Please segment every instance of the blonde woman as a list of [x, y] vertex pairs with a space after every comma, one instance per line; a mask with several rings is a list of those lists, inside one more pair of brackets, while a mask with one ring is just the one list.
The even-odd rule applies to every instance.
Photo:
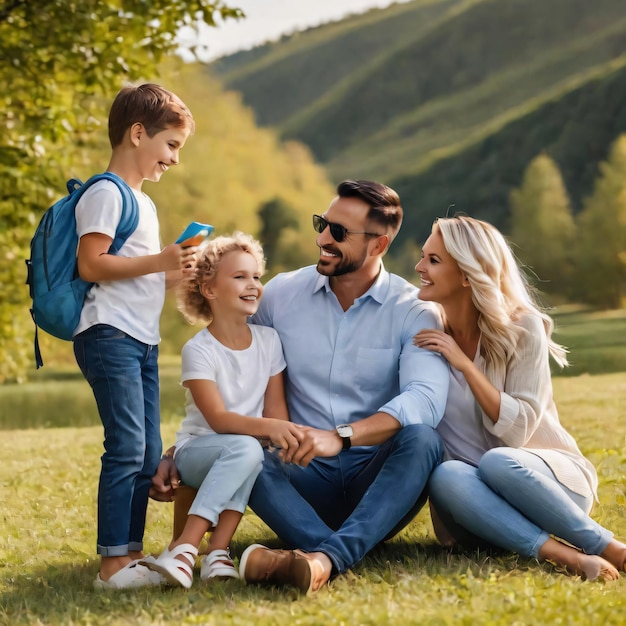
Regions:
[[588, 516], [597, 492], [597, 477], [594, 467], [581, 453], [574, 439], [561, 425], [553, 398], [549, 361], [551, 355], [560, 366], [567, 365], [566, 350], [551, 339], [553, 321], [539, 309], [505, 239], [497, 229], [482, 221], [463, 216], [436, 220], [416, 268], [421, 280], [420, 299], [439, 303], [444, 319], [444, 331], [426, 329], [415, 335], [415, 345], [442, 354], [450, 364], [450, 388], [444, 417], [437, 429], [446, 446], [445, 461], [433, 471], [429, 484], [433, 519], [439, 540], [448, 545], [465, 542], [494, 545], [526, 556], [554, 562], [574, 574], [590, 579], [616, 580], [626, 566], [626, 546]]

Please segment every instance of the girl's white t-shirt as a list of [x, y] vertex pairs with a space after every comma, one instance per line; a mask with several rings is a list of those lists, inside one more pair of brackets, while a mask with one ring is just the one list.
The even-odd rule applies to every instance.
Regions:
[[[286, 365], [278, 333], [271, 327], [248, 324], [252, 337], [250, 346], [244, 350], [233, 350], [220, 343], [206, 328], [199, 332], [186, 343], [182, 351], [182, 383], [189, 380], [210, 380], [215, 382], [221, 395], [226, 410], [253, 417], [262, 417], [265, 393], [270, 378], [284, 370]], [[176, 454], [194, 437], [214, 433], [201, 411], [197, 407], [189, 390], [186, 388], [186, 415], [176, 436]]]
[[[154, 345], [160, 341], [159, 322], [165, 296], [165, 273], [159, 272], [122, 280], [104, 281], [94, 284], [87, 294], [75, 335], [97, 324], [107, 324], [119, 329], [145, 344]], [[75, 211], [78, 237], [91, 233], [101, 233], [114, 238], [121, 217], [122, 207], [122, 195], [114, 182], [104, 180], [96, 183], [85, 192], [79, 201]], [[133, 190], [138, 202], [139, 212], [139, 221], [136, 229], [122, 246], [117, 256], [134, 257], [157, 254], [161, 251], [158, 217], [154, 204], [146, 194]]]

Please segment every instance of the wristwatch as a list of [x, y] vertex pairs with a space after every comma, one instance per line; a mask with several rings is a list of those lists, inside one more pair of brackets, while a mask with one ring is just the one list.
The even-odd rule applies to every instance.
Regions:
[[336, 426], [336, 430], [340, 437], [342, 438], [343, 450], [348, 450], [351, 446], [351, 438], [353, 435], [353, 430], [351, 425], [346, 424]]

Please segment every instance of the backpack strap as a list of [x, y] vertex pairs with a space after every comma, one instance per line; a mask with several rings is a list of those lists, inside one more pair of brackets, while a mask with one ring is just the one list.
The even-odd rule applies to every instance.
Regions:
[[[125, 242], [135, 230], [138, 224], [139, 218], [139, 209], [137, 199], [129, 185], [119, 176], [111, 172], [106, 172], [93, 176], [84, 183], [81, 188], [81, 194], [87, 188], [93, 184], [101, 180], [108, 180], [117, 185], [122, 197], [122, 211], [114, 239], [109, 250], [110, 254], [117, 254]], [[72, 181], [68, 181], [68, 189], [69, 185]]]
[[67, 190], [70, 195], [81, 187], [83, 186], [83, 182], [79, 179], [71, 178], [73, 179], [69, 179], [66, 183]]
[[34, 349], [34, 354], [36, 366], [36, 369], [38, 369], [44, 365], [41, 353], [38, 336], [38, 326], [35, 320], [34, 316], [34, 312], [31, 307], [30, 312], [35, 326]]

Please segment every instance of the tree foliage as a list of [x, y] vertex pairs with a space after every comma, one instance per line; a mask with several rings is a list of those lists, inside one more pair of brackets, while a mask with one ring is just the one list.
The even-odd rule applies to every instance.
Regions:
[[126, 80], [134, 80], [153, 73], [159, 61], [168, 53], [176, 49], [175, 35], [178, 28], [199, 19], [212, 24], [215, 10], [225, 17], [241, 15], [238, 10], [227, 8], [221, 1], [189, 0], [184, 2], [127, 0], [103, 2], [99, 0], [66, 1], [44, 0], [35, 3], [24, 0], [9, 0], [0, 7], [0, 40], [3, 62], [0, 66], [0, 81], [5, 87], [0, 121], [1, 153], [0, 161], [4, 167], [19, 166], [24, 159], [41, 165], [44, 160], [47, 168], [64, 164], [63, 150], [48, 154], [46, 148], [67, 143], [67, 148], [82, 140], [102, 116], [92, 97], [101, 94], [111, 97]]
[[295, 228], [299, 225], [292, 208], [280, 197], [276, 197], [263, 203], [258, 210], [258, 215], [262, 225], [259, 233], [259, 237], [262, 243], [267, 260], [270, 267], [279, 262], [279, 243], [282, 231], [288, 228]]
[[124, 83], [154, 74], [159, 61], [177, 48], [175, 34], [182, 25], [193, 26], [198, 19], [213, 25], [216, 13], [225, 18], [242, 16], [240, 10], [230, 8], [218, 0], [187, 0], [176, 2], [169, 0], [38, 0], [5, 0], [0, 3], [0, 83], [3, 87], [0, 111], [0, 285], [3, 295], [0, 305], [0, 382], [7, 378], [19, 378], [28, 364], [32, 347], [32, 325], [27, 310], [24, 260], [32, 230], [41, 213], [64, 189], [63, 182], [84, 159], [81, 148], [89, 142], [92, 131], [104, 120], [103, 98], [108, 102]]
[[525, 168], [538, 153], [545, 152], [559, 165], [575, 215], [579, 212], [586, 196], [591, 194], [600, 162], [606, 159], [611, 145], [619, 134], [626, 132], [626, 65], [587, 82], [554, 100], [533, 108], [526, 114], [460, 151], [436, 162], [419, 174], [386, 181], [397, 190], [408, 209], [400, 238], [410, 235], [422, 242], [427, 235], [433, 219], [438, 216], [451, 204], [475, 217], [488, 220], [505, 232], [510, 232], [509, 196], [512, 190], [520, 185]]
[[600, 307], [615, 308], [626, 306], [626, 135], [621, 135], [614, 143], [607, 160], [600, 165], [600, 175], [595, 185], [594, 191], [578, 218], [580, 238], [578, 246], [578, 267], [577, 276], [580, 282], [579, 287], [587, 302]]
[[549, 294], [567, 296], [570, 290], [573, 271], [573, 248], [575, 233], [575, 224], [566, 190], [559, 169], [554, 160], [543, 153], [534, 158], [525, 171], [521, 187], [511, 192], [511, 238], [516, 247], [517, 256], [538, 278], [539, 288]]

